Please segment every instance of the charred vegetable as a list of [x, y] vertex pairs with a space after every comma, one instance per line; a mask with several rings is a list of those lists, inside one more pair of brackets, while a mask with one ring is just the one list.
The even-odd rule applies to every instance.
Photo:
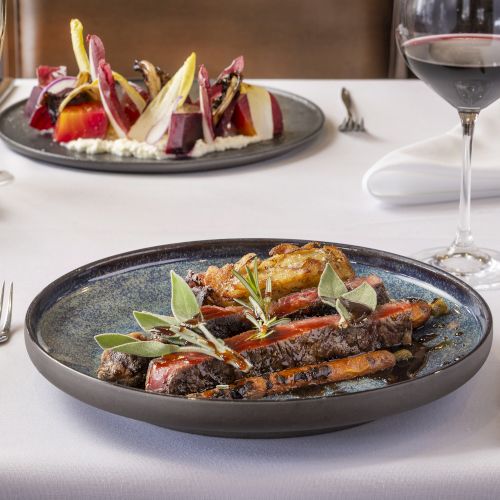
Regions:
[[227, 135], [232, 132], [231, 125], [232, 118], [239, 93], [243, 77], [242, 73], [244, 68], [244, 60], [243, 56], [239, 56], [226, 68], [221, 73], [218, 77], [211, 90], [211, 101], [213, 125], [217, 128], [216, 135]]
[[133, 67], [135, 71], [140, 72], [148, 90], [150, 99], [154, 99], [159, 93], [162, 88], [166, 85], [170, 78], [162, 69], [146, 60], [136, 60]]

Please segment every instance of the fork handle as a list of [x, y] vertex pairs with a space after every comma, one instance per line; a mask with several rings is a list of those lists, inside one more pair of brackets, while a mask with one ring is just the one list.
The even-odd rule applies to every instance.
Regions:
[[352, 109], [352, 104], [350, 92], [344, 87], [343, 87], [341, 91], [341, 98], [344, 105], [346, 109], [348, 116], [348, 118], [352, 120], [353, 116]]

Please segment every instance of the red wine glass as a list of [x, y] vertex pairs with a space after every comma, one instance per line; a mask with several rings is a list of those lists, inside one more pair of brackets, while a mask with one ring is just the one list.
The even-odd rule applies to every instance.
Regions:
[[474, 127], [480, 111], [500, 98], [500, 0], [399, 0], [399, 23], [396, 29], [397, 42], [407, 64], [416, 76], [426, 83], [443, 98], [458, 110], [463, 132], [463, 164], [460, 191], [459, 220], [455, 238], [449, 247], [426, 250], [416, 255], [419, 259], [452, 273], [480, 289], [500, 287], [500, 255], [497, 251], [478, 248], [473, 239], [470, 219], [471, 185], [471, 156]]

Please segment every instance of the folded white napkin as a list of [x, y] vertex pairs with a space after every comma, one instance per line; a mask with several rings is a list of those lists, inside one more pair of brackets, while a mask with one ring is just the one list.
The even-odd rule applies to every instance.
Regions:
[[[366, 191], [376, 198], [384, 202], [394, 204], [414, 204], [457, 200], [459, 196], [463, 147], [461, 126], [459, 124], [456, 128], [441, 136], [418, 142], [391, 152], [382, 158], [368, 170], [363, 179], [363, 186]], [[477, 121], [474, 136], [472, 160], [472, 197], [479, 198], [500, 196], [500, 100], [481, 112]]]

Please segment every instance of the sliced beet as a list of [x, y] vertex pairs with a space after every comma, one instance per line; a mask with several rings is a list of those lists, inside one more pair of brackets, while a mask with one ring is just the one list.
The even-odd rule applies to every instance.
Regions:
[[274, 130], [274, 137], [278, 137], [282, 135], [283, 131], [283, 117], [281, 109], [279, 104], [277, 100], [274, 95], [270, 93], [272, 111]]
[[187, 113], [173, 113], [171, 120], [166, 151], [167, 154], [185, 155], [191, 151], [198, 139], [203, 139], [202, 113], [198, 112], [189, 112]]
[[43, 105], [45, 106], [40, 106], [36, 107], [32, 114], [30, 118], [29, 125], [33, 128], [40, 130], [47, 130], [52, 128], [54, 124], [52, 120], [52, 117], [47, 106]]
[[241, 94], [238, 98], [235, 105], [232, 115], [232, 122], [238, 134], [249, 136], [256, 135], [256, 131], [254, 127], [251, 113], [248, 98], [245, 94]]

